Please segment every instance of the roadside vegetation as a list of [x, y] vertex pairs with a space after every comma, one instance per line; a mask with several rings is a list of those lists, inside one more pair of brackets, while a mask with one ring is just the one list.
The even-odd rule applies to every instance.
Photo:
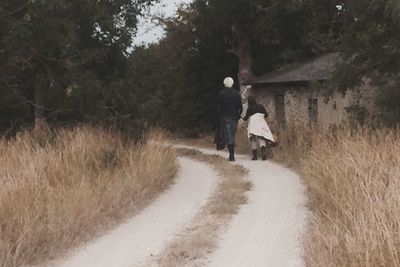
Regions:
[[[175, 15], [169, 18], [158, 16], [154, 19], [164, 27], [165, 34], [158, 43], [139, 46], [132, 44], [142, 18], [157, 0], [121, 1], [95, 0], [64, 0], [52, 1], [0, 0], [0, 135], [11, 139], [0, 138], [0, 266], [15, 266], [33, 263], [56, 256], [63, 250], [89, 239], [100, 230], [108, 228], [128, 214], [132, 214], [171, 182], [176, 170], [174, 151], [151, 142], [131, 143], [122, 139], [115, 133], [87, 127], [60, 131], [43, 138], [22, 131], [29, 128], [39, 131], [49, 128], [80, 124], [111, 125], [123, 131], [142, 131], [155, 125], [179, 133], [185, 130], [192, 138], [210, 130], [215, 122], [216, 102], [223, 77], [233, 76], [238, 86], [248, 79], [327, 52], [339, 51], [346, 60], [338, 66], [331, 85], [345, 90], [357, 87], [366, 76], [380, 93], [372, 99], [378, 108], [373, 116], [390, 127], [400, 124], [400, 0], [359, 0], [355, 1], [331, 0], [278, 1], [256, 0], [194, 0], [180, 7]], [[273, 149], [274, 159], [297, 169], [309, 188], [310, 204], [314, 217], [306, 252], [307, 264], [311, 266], [400, 266], [399, 230], [400, 226], [398, 196], [400, 192], [399, 172], [400, 154], [399, 133], [394, 130], [340, 129], [328, 134], [304, 129], [290, 129], [280, 133], [280, 145]], [[238, 140], [237, 152], [247, 153], [250, 147], [242, 130]], [[365, 108], [361, 106], [350, 107], [364, 122]], [[207, 144], [212, 144], [212, 137], [208, 137]]]
[[[398, 234], [400, 225], [398, 197], [400, 193], [400, 133], [397, 129], [381, 128], [376, 129], [348, 126], [325, 132], [304, 127], [291, 127], [279, 132], [279, 145], [271, 149], [272, 160], [276, 161], [296, 170], [301, 176], [308, 189], [309, 207], [312, 212], [312, 219], [305, 242], [305, 256], [306, 266], [400, 266], [400, 238]], [[237, 149], [239, 153], [248, 154], [250, 159], [249, 143], [247, 138], [245, 126], [241, 126], [237, 136]], [[205, 147], [212, 147], [212, 135], [205, 135], [202, 139], [186, 141], [190, 143]]]
[[[62, 130], [44, 137], [27, 132], [18, 134], [14, 139], [0, 139], [0, 266], [17, 266], [34, 264], [59, 256], [61, 252], [68, 248], [89, 240], [96, 235], [109, 228], [128, 216], [133, 215], [162, 191], [172, 182], [177, 170], [174, 149], [160, 145], [164, 137], [159, 134], [149, 134], [145, 140], [135, 143], [128, 141], [113, 131], [106, 131], [99, 128], [82, 127], [69, 130]], [[159, 142], [145, 142], [151, 140]]]
[[275, 150], [275, 160], [285, 163], [299, 171], [308, 189], [309, 195], [309, 206], [312, 212], [312, 224], [309, 230], [305, 251], [306, 266], [400, 266], [400, 238], [399, 234], [400, 220], [400, 207], [398, 199], [400, 192], [400, 133], [394, 130], [382, 129], [342, 129], [329, 133], [323, 133], [311, 130], [291, 128], [282, 133], [281, 143]]

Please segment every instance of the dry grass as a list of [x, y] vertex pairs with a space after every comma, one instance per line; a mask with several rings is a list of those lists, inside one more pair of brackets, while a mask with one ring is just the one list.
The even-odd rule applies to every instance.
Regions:
[[241, 205], [245, 204], [247, 201], [246, 193], [251, 189], [251, 184], [246, 178], [247, 171], [242, 167], [238, 165], [232, 165], [223, 158], [218, 156], [211, 156], [205, 155], [198, 151], [194, 150], [181, 149], [179, 154], [184, 155], [209, 164], [217, 171], [221, 178], [221, 180], [214, 194], [198, 214], [194, 218], [189, 228], [176, 239], [170, 243], [160, 255], [155, 256], [154, 261], [151, 265], [168, 267], [183, 266], [204, 266], [203, 261], [206, 255], [212, 252], [216, 245], [217, 238], [222, 229], [237, 212]]
[[[273, 148], [274, 160], [294, 168], [299, 172], [308, 188], [309, 200], [309, 206], [313, 213], [312, 226], [305, 244], [305, 259], [308, 266], [355, 266], [400, 266], [400, 135], [398, 131], [382, 129], [377, 130], [363, 129], [356, 130], [348, 128], [338, 129], [329, 133], [324, 133], [308, 128], [289, 128], [280, 132], [280, 142], [278, 146]], [[238, 152], [248, 153], [248, 143], [245, 129], [241, 128], [237, 137]], [[209, 137], [206, 141], [200, 140], [198, 144], [211, 145]]]
[[[22, 133], [12, 140], [0, 139], [0, 266], [20, 266], [26, 264], [34, 264], [60, 255], [63, 250], [88, 240], [103, 230], [109, 228], [125, 217], [131, 215], [168, 186], [176, 173], [175, 152], [170, 148], [152, 142], [135, 144], [124, 142], [114, 133], [92, 128], [79, 128], [72, 130], [61, 130], [51, 139], [40, 139], [28, 133]], [[158, 141], [163, 141], [162, 136], [149, 136]]]
[[400, 149], [400, 132], [385, 130], [373, 130], [361, 129], [354, 131], [344, 129], [336, 131], [332, 134], [325, 134], [303, 129], [291, 129], [284, 133], [281, 144], [277, 149], [276, 158], [283, 162], [287, 162], [299, 170], [309, 190], [310, 206], [314, 216], [313, 224], [306, 242], [305, 259], [308, 266], [400, 266]]

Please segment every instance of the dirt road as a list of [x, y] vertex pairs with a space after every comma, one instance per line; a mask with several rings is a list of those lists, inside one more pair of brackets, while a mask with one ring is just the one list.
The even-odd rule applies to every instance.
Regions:
[[[210, 254], [209, 258], [204, 260], [205, 265], [219, 267], [248, 266], [255, 267], [259, 266], [284, 267], [304, 266], [302, 259], [302, 239], [307, 223], [307, 214], [305, 193], [299, 177], [294, 173], [287, 169], [271, 162], [252, 161], [246, 156], [238, 156], [235, 164], [240, 164], [249, 170], [249, 178], [254, 185], [248, 195], [249, 199], [248, 204], [243, 206], [219, 238], [218, 248]], [[71, 257], [54, 265], [58, 267], [87, 267], [96, 266], [131, 267], [147, 261], [189, 224], [191, 220], [204, 204], [212, 193], [218, 179], [216, 174], [208, 165], [184, 158], [180, 158], [181, 171], [175, 185], [158, 198], [156, 202], [130, 221], [84, 247], [76, 250]], [[204, 154], [215, 154], [214, 150], [200, 149]], [[227, 157], [223, 151], [220, 155]]]
[[248, 205], [244, 206], [236, 216], [229, 227], [228, 231], [222, 238], [219, 245], [219, 249], [210, 257], [208, 265], [218, 267], [223, 266], [236, 267], [250, 266], [255, 267], [259, 266], [284, 267], [304, 266], [302, 259], [302, 236], [305, 230], [307, 217], [306, 201], [303, 187], [298, 176], [292, 172], [274, 163], [258, 161], [254, 162], [240, 156], [236, 162], [242, 165], [250, 171], [250, 179], [253, 184], [253, 189], [250, 193]]
[[213, 191], [216, 185], [217, 176], [209, 166], [184, 158], [179, 158], [180, 171], [174, 185], [160, 196], [148, 207], [141, 213], [124, 224], [113, 230], [102, 237], [72, 252], [70, 256], [66, 259], [59, 262], [50, 264], [50, 266], [65, 267], [132, 267], [147, 259], [151, 254], [155, 254], [162, 248], [163, 244], [169, 241], [182, 229], [188, 224], [198, 211], [206, 202], [208, 197]]

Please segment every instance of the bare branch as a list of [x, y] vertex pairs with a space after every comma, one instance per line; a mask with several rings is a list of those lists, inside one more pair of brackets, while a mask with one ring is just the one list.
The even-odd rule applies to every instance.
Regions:
[[30, 4], [31, 4], [31, 2], [33, 1], [29, 0], [27, 2], [15, 10], [10, 12], [9, 13], [0, 15], [0, 18], [2, 18], [10, 16], [16, 13], [17, 13], [22, 10]]
[[21, 95], [14, 89], [7, 85], [7, 89], [8, 89], [24, 103], [28, 105], [30, 105], [36, 108], [43, 110], [49, 111], [50, 109], [37, 105], [34, 101], [30, 100], [25, 97]]

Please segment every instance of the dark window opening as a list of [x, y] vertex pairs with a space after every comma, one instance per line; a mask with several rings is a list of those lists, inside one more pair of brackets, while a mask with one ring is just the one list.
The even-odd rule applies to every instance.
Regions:
[[309, 100], [308, 98], [308, 103], [309, 117], [310, 123], [315, 124], [318, 122], [318, 99], [316, 98], [310, 98]]
[[275, 112], [277, 121], [279, 125], [284, 126], [286, 123], [285, 118], [284, 95], [282, 94], [278, 94], [280, 95], [275, 95]]

